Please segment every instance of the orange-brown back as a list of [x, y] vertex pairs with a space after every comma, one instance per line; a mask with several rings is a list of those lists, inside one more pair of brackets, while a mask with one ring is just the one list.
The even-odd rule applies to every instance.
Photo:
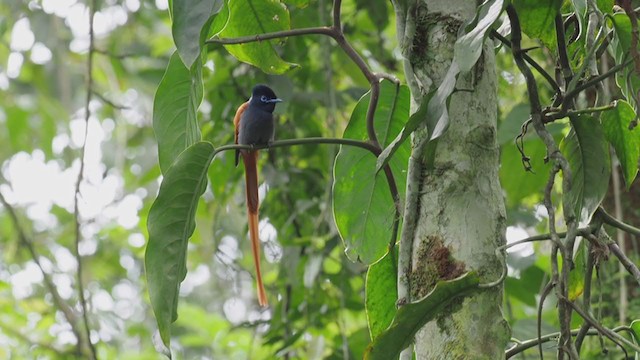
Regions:
[[[234, 122], [235, 134], [234, 143], [238, 145], [238, 138], [239, 134], [240, 122], [242, 115], [248, 106], [249, 105], [249, 101], [246, 102], [239, 106], [234, 117], [233, 124]], [[239, 161], [239, 157], [240, 151], [236, 149], [235, 160], [235, 165], [237, 166]]]

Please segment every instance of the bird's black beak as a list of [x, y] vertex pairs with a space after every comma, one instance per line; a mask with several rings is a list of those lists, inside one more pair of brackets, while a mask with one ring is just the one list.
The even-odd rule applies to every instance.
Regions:
[[272, 99], [268, 100], [268, 102], [273, 103], [283, 102], [285, 100], [283, 100], [279, 98], [274, 98], [276, 99]]

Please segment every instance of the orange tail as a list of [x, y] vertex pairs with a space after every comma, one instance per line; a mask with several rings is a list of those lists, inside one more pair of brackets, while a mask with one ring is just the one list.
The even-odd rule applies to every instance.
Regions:
[[262, 279], [260, 264], [260, 249], [258, 211], [259, 205], [258, 190], [257, 167], [257, 151], [243, 151], [242, 155], [245, 167], [246, 185], [246, 193], [248, 213], [248, 218], [249, 232], [252, 245], [252, 249], [256, 273], [258, 296], [259, 305], [265, 308], [268, 304], [267, 298]]

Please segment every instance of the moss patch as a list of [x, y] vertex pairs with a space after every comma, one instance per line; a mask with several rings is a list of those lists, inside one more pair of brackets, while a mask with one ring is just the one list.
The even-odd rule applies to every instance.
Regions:
[[450, 280], [458, 277], [465, 272], [465, 264], [452, 257], [450, 250], [444, 243], [442, 239], [439, 235], [430, 235], [422, 244], [418, 251], [416, 261], [421, 265], [411, 273], [412, 295], [412, 299], [418, 299], [423, 297], [429, 293], [438, 281], [443, 280]]

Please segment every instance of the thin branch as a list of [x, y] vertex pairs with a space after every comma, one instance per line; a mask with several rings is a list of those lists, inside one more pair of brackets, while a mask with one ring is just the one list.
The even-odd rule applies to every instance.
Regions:
[[335, 38], [336, 34], [336, 30], [331, 27], [310, 27], [308, 28], [304, 28], [287, 30], [239, 37], [231, 38], [220, 38], [216, 36], [206, 40], [204, 44], [217, 44], [228, 45], [241, 44], [255, 42], [259, 42], [267, 40], [309, 35], [326, 35]]
[[[504, 245], [498, 248], [500, 250], [506, 250], [512, 247], [526, 243], [533, 242], [551, 240], [553, 235], [549, 233], [544, 233], [546, 234], [541, 234], [532, 236], [527, 238]], [[593, 233], [597, 228], [594, 226], [590, 225], [583, 228], [578, 229], [578, 233], [576, 233], [580, 236], [586, 236]], [[565, 232], [560, 232], [556, 234], [560, 240], [565, 237], [567, 233]]]
[[[528, 54], [522, 53], [523, 59], [541, 75], [549, 84], [552, 88], [555, 93], [561, 93], [561, 89], [553, 77], [540, 65], [532, 58]], [[491, 37], [500, 41], [504, 45], [511, 48], [511, 41], [503, 36], [495, 30], [491, 30], [490, 35]]]
[[[544, 109], [548, 112], [545, 114], [544, 121], [545, 123], [549, 123], [559, 119], [574, 115], [589, 114], [602, 112], [610, 110], [617, 106], [617, 102], [614, 101], [612, 104], [577, 110], [566, 111], [562, 109], [552, 108], [554, 109]], [[555, 110], [558, 112], [551, 112]]]
[[[533, 347], [540, 344], [557, 339], [560, 335], [559, 331], [542, 336], [538, 339], [532, 339], [518, 342], [517, 345], [509, 348], [505, 353], [506, 360]], [[626, 331], [630, 332], [632, 330], [626, 326], [619, 326], [610, 330], [614, 332]], [[599, 333], [595, 330], [591, 330], [586, 333], [590, 336], [599, 335]], [[580, 329], [575, 329], [571, 331], [571, 335], [575, 335], [579, 333]]]
[[32, 242], [27, 236], [19, 220], [15, 210], [6, 200], [0, 191], [0, 202], [8, 212], [19, 239], [22, 244], [26, 247], [30, 254], [32, 259], [42, 274], [45, 286], [52, 297], [53, 302], [58, 309], [62, 312], [65, 318], [70, 325], [72, 331], [78, 340], [78, 344], [82, 344], [80, 333], [77, 324], [78, 322], [75, 311], [66, 303], [59, 293], [56, 286], [52, 280], [50, 275], [44, 269], [40, 261], [40, 257], [35, 248]]
[[617, 72], [623, 69], [627, 66], [633, 62], [633, 59], [628, 59], [623, 61], [623, 62], [612, 67], [606, 72], [597, 76], [593, 77], [587, 81], [579, 85], [574, 88], [566, 93], [561, 106], [565, 109], [569, 109], [569, 104], [573, 99], [577, 95], [584, 90], [590, 87], [595, 85], [603, 80], [612, 76]]
[[640, 236], [640, 229], [620, 221], [609, 214], [601, 206], [595, 211], [602, 219], [604, 223], [632, 234], [636, 236]]
[[568, 57], [566, 44], [565, 37], [565, 32], [562, 14], [558, 13], [554, 19], [555, 23], [555, 29], [557, 41], [557, 47], [559, 64], [560, 66], [565, 83], [565, 86], [568, 86], [573, 76], [570, 63]]
[[333, 5], [333, 27], [339, 31], [342, 32], [341, 18], [341, 4], [342, 0], [334, 0]]
[[[584, 290], [582, 296], [583, 300], [583, 304], [585, 311], [590, 312], [591, 310], [591, 287], [593, 274], [593, 270], [595, 266], [596, 260], [595, 248], [596, 244], [590, 241], [588, 248], [588, 255], [586, 264], [586, 268], [584, 278]], [[577, 350], [579, 354], [584, 339], [588, 332], [591, 327], [589, 323], [585, 322], [581, 327], [579, 333], [577, 334], [575, 342]]]
[[380, 85], [379, 81], [375, 81], [371, 83], [371, 90], [370, 99], [366, 115], [366, 122], [367, 132], [369, 139], [374, 146], [380, 147], [375, 130], [374, 124], [374, 120], [376, 109], [378, 103], [380, 92]]
[[82, 257], [79, 250], [82, 237], [80, 226], [79, 199], [80, 195], [80, 187], [83, 179], [85, 164], [85, 158], [90, 116], [91, 114], [90, 106], [93, 90], [93, 56], [95, 51], [93, 22], [96, 9], [96, 0], [92, 0], [89, 5], [89, 51], [87, 55], [87, 72], [86, 87], [87, 93], [85, 101], [84, 115], [85, 129], [82, 147], [80, 157], [80, 167], [75, 185], [74, 202], [75, 240], [74, 255], [77, 261], [77, 266], [76, 279], [78, 290], [78, 294], [82, 311], [81, 314], [83, 320], [86, 339], [86, 344], [90, 351], [90, 355], [91, 359], [97, 359], [97, 355], [96, 350], [91, 340], [91, 331], [88, 318], [88, 307], [84, 291]]
[[367, 142], [357, 140], [340, 138], [333, 138], [311, 137], [310, 138], [278, 140], [266, 145], [226, 145], [216, 148], [214, 152], [216, 154], [224, 151], [235, 150], [254, 150], [302, 145], [319, 144], [331, 144], [351, 146], [358, 147], [367, 150], [375, 156], [377, 157], [380, 153], [380, 149]]
[[542, 337], [542, 314], [544, 303], [547, 297], [555, 286], [555, 279], [551, 279], [545, 286], [541, 294], [541, 295], [537, 311], [537, 335], [538, 343], [540, 344], [539, 349], [540, 360], [543, 360], [544, 356], [543, 355], [543, 350], [541, 345], [542, 343], [541, 339]]
[[541, 113], [541, 107], [535, 78], [525, 62], [523, 56], [523, 52], [521, 48], [521, 42], [522, 38], [521, 29], [518, 16], [514, 6], [510, 4], [505, 8], [510, 21], [512, 30], [511, 35], [511, 47], [514, 60], [516, 64], [525, 78], [529, 97], [532, 115]]
[[617, 257], [620, 262], [624, 267], [634, 278], [640, 285], [640, 269], [627, 257], [619, 246], [613, 241], [609, 241], [607, 245], [610, 251]]
[[102, 102], [117, 110], [123, 110], [130, 109], [130, 107], [129, 106], [121, 105], [117, 104], [110, 100], [105, 97], [100, 93], [94, 90], [92, 90], [92, 94], [99, 98]]
[[[546, 146], [548, 157], [554, 160], [555, 164], [550, 177], [545, 194], [545, 205], [549, 213], [549, 225], [554, 243], [552, 250], [552, 265], [553, 281], [558, 281], [556, 292], [559, 299], [566, 299], [568, 295], [568, 277], [572, 262], [571, 254], [577, 233], [577, 224], [575, 211], [567, 196], [563, 196], [563, 209], [567, 232], [564, 245], [559, 242], [555, 228], [555, 220], [553, 207], [551, 203], [549, 186], [553, 184], [553, 178], [558, 171], [562, 170], [562, 183], [563, 195], [571, 192], [573, 174], [567, 161], [560, 151], [553, 137], [545, 127], [536, 80], [523, 58], [521, 46], [522, 33], [517, 12], [512, 3], [505, 8], [512, 27], [512, 51], [515, 62], [525, 78], [531, 107], [531, 120], [535, 130]], [[577, 358], [577, 353], [570, 334], [570, 328], [571, 308], [564, 301], [560, 301], [558, 308], [562, 334], [558, 354], [559, 359], [564, 359], [564, 349], [568, 352], [571, 358]], [[557, 253], [559, 249], [563, 259], [562, 276], [558, 275]], [[561, 24], [555, 28], [564, 35], [564, 28]], [[564, 98], [563, 105], [569, 104], [571, 99]], [[569, 75], [566, 71], [565, 78]], [[559, 51], [562, 51], [559, 44]]]
[[29, 336], [16, 329], [15, 330], [15, 326], [11, 326], [4, 323], [0, 322], [0, 327], [5, 333], [18, 339], [28, 344], [29, 348], [38, 347], [45, 349], [51, 352], [57, 356], [57, 358], [74, 358], [69, 354], [65, 353], [65, 352], [58, 349], [50, 344], [30, 339]]
[[640, 345], [636, 344], [632, 342], [620, 335], [610, 329], [606, 328], [593, 318], [581, 308], [576, 304], [572, 302], [565, 298], [567, 304], [572, 307], [574, 311], [580, 315], [585, 321], [589, 322], [591, 326], [598, 330], [598, 332], [608, 338], [612, 341], [616, 343], [620, 342], [637, 352], [640, 352]]

